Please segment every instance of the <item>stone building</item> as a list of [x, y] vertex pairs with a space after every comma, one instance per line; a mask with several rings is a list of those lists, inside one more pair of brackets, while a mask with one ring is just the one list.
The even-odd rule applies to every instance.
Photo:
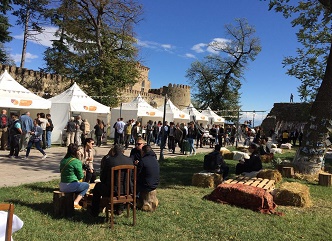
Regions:
[[[168, 86], [164, 86], [158, 89], [151, 89], [151, 83], [148, 76], [149, 74], [149, 68], [139, 64], [137, 68], [140, 70], [140, 76], [135, 84], [123, 91], [120, 101], [123, 103], [128, 102], [140, 95], [149, 103], [153, 106], [156, 107], [163, 105], [165, 97], [164, 97], [166, 93], [170, 99], [179, 109], [183, 109], [189, 105], [191, 100], [190, 95], [190, 87], [186, 85], [170, 84]], [[22, 85], [31, 91], [46, 99], [61, 93], [74, 83], [72, 80], [64, 78], [60, 75], [55, 75], [14, 66], [0, 65], [0, 75], [6, 68], [10, 75]]]

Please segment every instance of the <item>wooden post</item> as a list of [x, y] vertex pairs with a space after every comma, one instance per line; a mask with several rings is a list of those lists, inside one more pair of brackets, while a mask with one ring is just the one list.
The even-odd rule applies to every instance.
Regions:
[[58, 191], [53, 191], [53, 195], [54, 215], [56, 216], [60, 216], [69, 217], [73, 216], [74, 212], [74, 205], [75, 193], [65, 193]]
[[319, 176], [319, 185], [326, 186], [331, 186], [332, 180], [332, 175], [327, 173], [320, 173]]
[[282, 175], [283, 177], [292, 178], [294, 175], [294, 171], [293, 167], [282, 167]]

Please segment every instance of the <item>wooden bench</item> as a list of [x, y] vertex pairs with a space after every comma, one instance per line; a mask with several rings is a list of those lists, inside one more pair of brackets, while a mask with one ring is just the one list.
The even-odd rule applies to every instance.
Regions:
[[238, 184], [243, 184], [251, 186], [258, 187], [262, 188], [268, 191], [272, 191], [275, 187], [275, 180], [266, 179], [253, 177], [253, 178], [242, 176], [238, 176], [233, 179], [229, 179], [224, 182], [224, 183], [233, 184], [240, 183]]

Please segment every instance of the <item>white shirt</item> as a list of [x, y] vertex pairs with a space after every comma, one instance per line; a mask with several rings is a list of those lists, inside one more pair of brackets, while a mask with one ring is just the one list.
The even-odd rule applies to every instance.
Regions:
[[[7, 212], [3, 211], [0, 211], [0, 241], [4, 241], [5, 239], [6, 230], [7, 218]], [[24, 223], [23, 222], [21, 219], [14, 214], [13, 217], [12, 229], [12, 233], [16, 232], [17, 231], [22, 228]]]

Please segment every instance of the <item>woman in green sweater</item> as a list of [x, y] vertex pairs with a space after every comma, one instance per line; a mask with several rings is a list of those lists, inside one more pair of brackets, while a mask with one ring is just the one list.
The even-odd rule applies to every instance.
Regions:
[[87, 192], [89, 188], [89, 183], [79, 181], [84, 177], [82, 166], [82, 162], [78, 158], [79, 150], [79, 146], [76, 144], [70, 144], [67, 149], [67, 153], [60, 163], [61, 180], [60, 185], [60, 191], [67, 193], [74, 192], [78, 194], [74, 202], [74, 209], [79, 209], [83, 208], [79, 205], [79, 202]]

